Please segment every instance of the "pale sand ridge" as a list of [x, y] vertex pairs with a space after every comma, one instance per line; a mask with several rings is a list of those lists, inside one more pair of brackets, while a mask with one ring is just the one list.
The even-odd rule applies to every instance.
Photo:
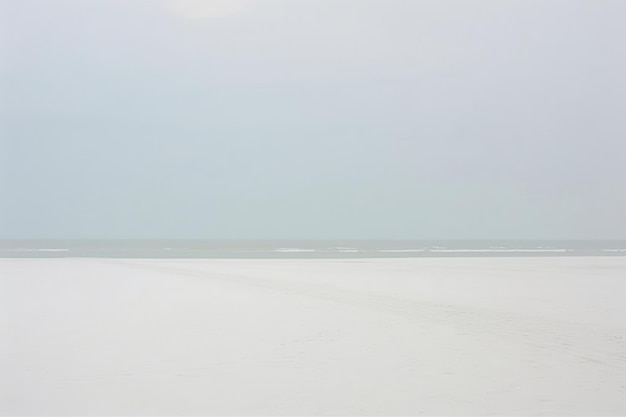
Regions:
[[624, 415], [626, 409], [626, 258], [529, 258], [445, 258], [353, 260], [246, 260], [0, 259], [0, 294], [4, 318], [0, 362], [2, 415], [538, 415]]

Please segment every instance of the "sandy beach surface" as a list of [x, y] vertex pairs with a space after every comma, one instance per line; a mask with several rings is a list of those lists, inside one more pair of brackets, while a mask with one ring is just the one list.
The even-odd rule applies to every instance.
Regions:
[[283, 260], [6, 259], [0, 259], [0, 415], [580, 415], [626, 415], [626, 257], [521, 257], [517, 258], [458, 258]]

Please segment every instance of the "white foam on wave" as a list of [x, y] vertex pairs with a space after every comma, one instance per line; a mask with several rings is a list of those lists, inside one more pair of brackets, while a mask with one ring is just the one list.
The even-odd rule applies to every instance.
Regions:
[[309, 249], [293, 248], [280, 248], [273, 251], [278, 252], [314, 252], [317, 250], [313, 249]]
[[549, 249], [544, 249], [430, 249], [430, 252], [446, 253], [449, 252], [459, 252], [482, 253], [489, 253], [498, 252], [496, 253], [505, 252], [531, 252], [535, 253], [548, 252], [567, 252], [573, 250], [567, 249]]
[[386, 250], [380, 250], [377, 252], [392, 253], [402, 253], [419, 252], [423, 252], [426, 250], [424, 249], [388, 249]]

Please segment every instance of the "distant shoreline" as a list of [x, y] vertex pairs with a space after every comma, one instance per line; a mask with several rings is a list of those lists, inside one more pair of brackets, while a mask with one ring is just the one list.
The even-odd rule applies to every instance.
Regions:
[[346, 258], [406, 258], [439, 257], [510, 257], [583, 256], [626, 256], [626, 240], [413, 240], [204, 240], [163, 239], [127, 240], [35, 239], [9, 240], [0, 240], [0, 258], [62, 258], [66, 257], [89, 258], [118, 258], [245, 259], [323, 259]]

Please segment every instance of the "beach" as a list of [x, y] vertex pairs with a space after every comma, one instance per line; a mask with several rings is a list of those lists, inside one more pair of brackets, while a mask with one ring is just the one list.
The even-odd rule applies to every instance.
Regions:
[[357, 259], [115, 259], [100, 258], [0, 259], [0, 414], [8, 416], [37, 415], [589, 415], [626, 415], [626, 257], [528, 257]]

